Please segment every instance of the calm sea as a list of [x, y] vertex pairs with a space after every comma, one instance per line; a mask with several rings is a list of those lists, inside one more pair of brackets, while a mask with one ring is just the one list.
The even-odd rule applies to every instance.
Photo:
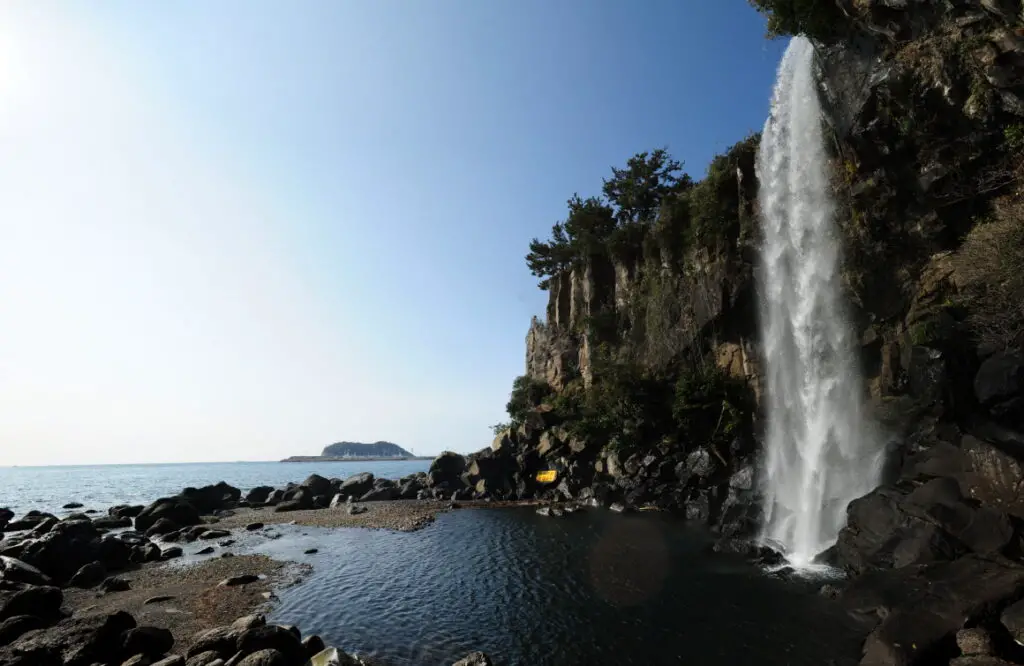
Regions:
[[19, 515], [29, 510], [56, 511], [64, 504], [74, 501], [101, 511], [115, 504], [146, 504], [160, 497], [176, 493], [185, 487], [206, 485], [224, 481], [245, 491], [259, 485], [279, 487], [290, 481], [299, 482], [314, 473], [330, 478], [343, 478], [366, 470], [380, 477], [395, 479], [428, 469], [430, 460], [410, 461], [282, 463], [278, 462], [252, 462], [30, 467], [0, 467], [0, 507], [9, 507]]

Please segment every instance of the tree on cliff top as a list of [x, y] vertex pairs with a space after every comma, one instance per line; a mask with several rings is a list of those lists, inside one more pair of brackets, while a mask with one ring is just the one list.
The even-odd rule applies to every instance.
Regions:
[[847, 25], [846, 18], [834, 0], [749, 0], [751, 5], [768, 17], [768, 36], [773, 38], [781, 36], [802, 34], [826, 42], [833, 42], [843, 35]]
[[663, 202], [671, 195], [690, 187], [693, 183], [687, 174], [678, 175], [682, 168], [681, 163], [671, 158], [665, 149], [639, 153], [630, 158], [623, 169], [612, 168], [612, 177], [603, 182], [603, 197], [582, 198], [576, 193], [568, 202], [569, 214], [564, 222], [558, 222], [553, 226], [551, 239], [545, 242], [535, 238], [531, 240], [526, 260], [532, 274], [540, 278], [539, 287], [544, 290], [549, 286], [551, 277], [598, 254], [607, 252], [609, 244], [635, 243], [636, 238], [642, 238], [644, 229], [653, 223]]

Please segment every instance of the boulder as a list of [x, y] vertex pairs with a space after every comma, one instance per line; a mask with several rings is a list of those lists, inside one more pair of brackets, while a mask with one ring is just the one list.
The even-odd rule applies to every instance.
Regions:
[[[185, 488], [178, 496], [189, 503], [199, 512], [203, 514], [210, 514], [218, 510], [230, 508], [236, 505], [241, 496], [241, 490], [222, 481], [214, 485], [210, 485], [199, 488]], [[182, 525], [195, 524], [179, 521], [175, 521]]]
[[237, 618], [230, 626], [230, 628], [240, 633], [256, 627], [265, 626], [266, 624], [266, 619], [264, 615], [260, 614], [253, 614]]
[[135, 529], [144, 532], [162, 518], [180, 526], [198, 525], [202, 522], [197, 507], [181, 497], [160, 498], [146, 507], [135, 519]]
[[122, 577], [113, 576], [105, 579], [100, 583], [100, 591], [103, 593], [111, 593], [130, 590], [132, 588], [129, 580]]
[[94, 519], [93, 524], [99, 529], [115, 529], [128, 528], [132, 527], [133, 523], [132, 519], [127, 516], [116, 517], [114, 516], [106, 516]]
[[219, 653], [211, 650], [198, 653], [186, 659], [185, 666], [224, 666], [225, 662], [221, 658]]
[[254, 574], [239, 574], [241, 575], [232, 576], [221, 581], [218, 585], [231, 587], [236, 586], [249, 584], [260, 580], [259, 576]]
[[122, 635], [122, 654], [136, 655], [141, 654], [151, 658], [156, 658], [165, 654], [173, 647], [174, 639], [170, 631], [164, 628], [148, 626], [143, 626], [127, 630]]
[[93, 615], [67, 619], [44, 631], [31, 631], [23, 635], [7, 647], [11, 652], [28, 658], [26, 663], [43, 665], [54, 664], [83, 665], [94, 664], [121, 663], [121, 637], [124, 632], [135, 627], [135, 622], [130, 614], [121, 611], [108, 615]]
[[246, 531], [256, 531], [261, 529], [265, 526], [264, 523], [258, 522], [253, 522], [255, 523], [250, 523], [245, 526]]
[[167, 560], [177, 558], [183, 556], [183, 549], [178, 546], [173, 546], [168, 548], [161, 550], [160, 555], [160, 560]]
[[0, 507], [0, 530], [3, 530], [11, 520], [13, 520], [15, 513], [8, 508], [4, 507]]
[[349, 477], [344, 480], [338, 489], [338, 493], [347, 496], [361, 496], [368, 492], [373, 488], [375, 479], [374, 474], [367, 472], [363, 472]]
[[274, 649], [264, 649], [249, 654], [237, 662], [237, 666], [291, 666], [300, 662], [292, 661], [282, 652]]
[[968, 622], [987, 612], [1005, 600], [1017, 598], [1024, 592], [1024, 568], [1000, 557], [985, 557], [971, 554], [952, 562], [912, 566], [884, 571], [873, 571], [854, 579], [843, 593], [842, 600], [854, 613], [883, 618], [864, 643], [862, 664], [875, 666], [919, 663], [919, 655], [926, 655], [952, 641], [954, 634]]
[[287, 512], [303, 510], [307, 508], [301, 501], [293, 500], [288, 500], [278, 503], [274, 508], [274, 512]]
[[433, 460], [428, 471], [428, 486], [441, 486], [453, 490], [464, 486], [460, 476], [466, 471], [466, 460], [462, 455], [446, 450]]
[[52, 582], [50, 578], [37, 568], [18, 559], [6, 556], [0, 556], [0, 581], [16, 583], [24, 583], [34, 585], [46, 585]]
[[116, 505], [108, 508], [108, 516], [115, 518], [134, 518], [141, 514], [145, 507], [144, 505]]
[[197, 537], [201, 540], [212, 540], [221, 539], [230, 535], [230, 531], [226, 530], [211, 529], [204, 532]]
[[313, 495], [328, 495], [331, 491], [331, 483], [328, 479], [317, 474], [312, 474], [301, 483], [300, 486], [311, 491]]
[[300, 663], [305, 657], [300, 640], [293, 632], [283, 627], [272, 625], [258, 626], [245, 631], [238, 636], [235, 647], [237, 651], [248, 655], [264, 650], [274, 650], [281, 653], [285, 657], [287, 664]]
[[980, 627], [975, 627], [959, 630], [956, 635], [956, 639], [957, 645], [963, 656], [990, 655], [994, 653], [991, 635], [986, 630]]
[[145, 530], [145, 536], [150, 537], [155, 537], [167, 535], [180, 530], [181, 526], [169, 519], [163, 517], [159, 519]]
[[0, 647], [4, 646], [9, 644], [28, 632], [37, 629], [43, 628], [46, 624], [43, 620], [38, 617], [31, 615], [16, 615], [0, 621]]
[[998, 352], [984, 360], [976, 373], [974, 381], [974, 390], [976, 398], [982, 406], [989, 407], [1020, 397], [1024, 397], [1024, 354], [1017, 352]]
[[326, 649], [326, 645], [320, 636], [314, 634], [306, 637], [300, 641], [306, 659], [310, 659], [319, 653]]
[[992, 443], [967, 434], [961, 439], [961, 449], [969, 465], [962, 482], [965, 494], [974, 499], [993, 506], [1019, 517], [1024, 517], [1024, 489], [1019, 482], [1024, 476], [1024, 465], [1004, 449], [1005, 445]]
[[68, 584], [73, 587], [85, 589], [90, 589], [101, 583], [106, 577], [107, 573], [105, 567], [99, 562], [95, 561], [84, 565], [71, 577]]
[[470, 653], [465, 657], [453, 663], [453, 666], [493, 666], [493, 663], [487, 654], [479, 651], [475, 651]]
[[184, 658], [179, 655], [170, 655], [152, 663], [151, 666], [185, 666], [186, 663]]
[[245, 496], [246, 501], [253, 505], [257, 505], [265, 503], [269, 496], [275, 490], [269, 486], [258, 486], [251, 489]]
[[399, 499], [401, 492], [399, 488], [393, 485], [386, 485], [374, 488], [360, 497], [358, 501], [362, 502], [377, 501], [387, 501]]
[[16, 592], [7, 599], [0, 608], [0, 620], [20, 615], [32, 615], [47, 621], [55, 621], [62, 617], [61, 608], [63, 601], [63, 594], [59, 588], [51, 586], [30, 586]]
[[190, 660], [198, 655], [210, 652], [216, 655], [230, 655], [234, 654], [237, 641], [243, 630], [230, 626], [221, 626], [196, 634], [186, 653], [186, 657]]
[[76, 509], [84, 507], [83, 503], [75, 502], [69, 502], [62, 506], [62, 509]]

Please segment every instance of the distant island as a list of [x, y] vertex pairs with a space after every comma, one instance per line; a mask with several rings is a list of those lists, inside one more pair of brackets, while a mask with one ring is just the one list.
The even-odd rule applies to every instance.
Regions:
[[320, 456], [292, 456], [281, 461], [283, 462], [311, 462], [336, 461], [407, 460], [430, 459], [426, 457], [418, 457], [396, 444], [385, 441], [379, 441], [372, 443], [348, 442], [339, 442], [326, 446]]

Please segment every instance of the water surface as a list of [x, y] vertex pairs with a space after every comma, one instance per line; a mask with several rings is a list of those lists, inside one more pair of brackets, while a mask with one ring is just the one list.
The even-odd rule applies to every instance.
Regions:
[[[856, 664], [862, 638], [834, 603], [816, 594], [823, 581], [788, 582], [770, 577], [741, 562], [706, 553], [710, 535], [653, 514], [622, 515], [595, 510], [561, 519], [541, 518], [528, 509], [471, 509], [442, 515], [432, 527], [413, 533], [350, 529], [334, 530], [279, 526], [287, 538], [261, 543], [256, 549], [279, 558], [310, 562], [315, 569], [301, 584], [279, 591], [280, 601], [271, 614], [275, 621], [295, 624], [347, 650], [373, 654], [396, 666], [447, 666], [473, 649], [484, 650], [507, 666], [565, 666], [570, 664], [728, 666], [843, 666]], [[318, 547], [317, 555], [302, 556], [303, 549]]]

